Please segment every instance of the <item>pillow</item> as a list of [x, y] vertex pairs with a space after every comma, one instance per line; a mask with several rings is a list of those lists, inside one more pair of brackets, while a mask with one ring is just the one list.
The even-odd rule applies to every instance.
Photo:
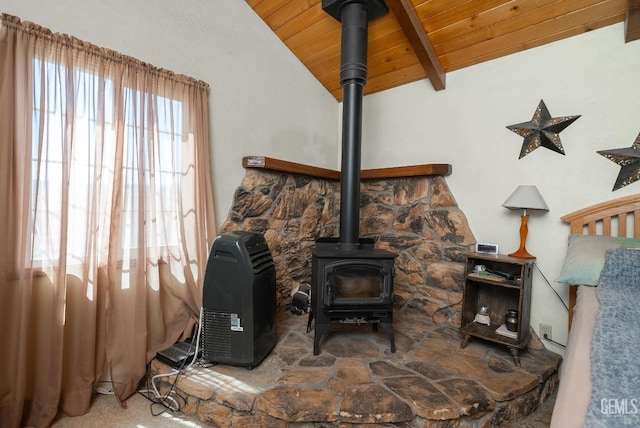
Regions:
[[607, 251], [618, 248], [640, 248], [640, 239], [624, 238], [606, 236], [586, 235], [569, 235], [569, 236], [568, 247], [563, 267], [557, 282], [573, 285], [578, 285], [597, 286], [600, 274], [605, 262], [605, 255]]

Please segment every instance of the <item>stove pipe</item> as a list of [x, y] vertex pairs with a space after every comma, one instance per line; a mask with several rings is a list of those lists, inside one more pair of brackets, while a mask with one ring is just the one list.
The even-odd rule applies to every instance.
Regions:
[[383, 0], [322, 0], [323, 10], [342, 23], [340, 82], [343, 90], [342, 150], [341, 173], [340, 229], [339, 248], [346, 250], [355, 250], [359, 248], [359, 223], [361, 152], [363, 87], [366, 83], [367, 71], [368, 22], [388, 12], [388, 8]]

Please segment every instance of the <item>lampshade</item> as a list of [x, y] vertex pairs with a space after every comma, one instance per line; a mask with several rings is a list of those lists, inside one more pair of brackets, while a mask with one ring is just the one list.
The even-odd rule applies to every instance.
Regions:
[[531, 209], [549, 211], [548, 207], [542, 196], [535, 185], [519, 185], [516, 189], [507, 199], [502, 205], [504, 207], [510, 209]]

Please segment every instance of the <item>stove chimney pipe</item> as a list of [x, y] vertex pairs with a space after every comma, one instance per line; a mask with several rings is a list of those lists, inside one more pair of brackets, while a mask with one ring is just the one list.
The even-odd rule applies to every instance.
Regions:
[[346, 250], [358, 249], [360, 245], [359, 234], [360, 184], [361, 158], [362, 116], [363, 87], [366, 83], [367, 71], [368, 22], [389, 12], [384, 0], [322, 0], [323, 10], [342, 23], [340, 80], [343, 92], [342, 145], [340, 223], [339, 247]]

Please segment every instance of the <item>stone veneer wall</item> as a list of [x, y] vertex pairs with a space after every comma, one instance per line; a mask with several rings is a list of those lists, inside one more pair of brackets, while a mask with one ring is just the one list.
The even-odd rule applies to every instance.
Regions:
[[[403, 178], [363, 180], [361, 184], [360, 236], [374, 238], [377, 247], [397, 253], [394, 289], [394, 308], [413, 315], [459, 326], [463, 285], [464, 255], [476, 243], [464, 214], [458, 207], [443, 176], [418, 176]], [[255, 231], [264, 234], [275, 262], [277, 279], [278, 308], [286, 309], [291, 301], [291, 295], [301, 283], [311, 283], [312, 250], [318, 237], [336, 237], [339, 232], [339, 211], [340, 185], [338, 181], [260, 169], [248, 168], [242, 183], [235, 192], [233, 205], [219, 233], [235, 230]]]

